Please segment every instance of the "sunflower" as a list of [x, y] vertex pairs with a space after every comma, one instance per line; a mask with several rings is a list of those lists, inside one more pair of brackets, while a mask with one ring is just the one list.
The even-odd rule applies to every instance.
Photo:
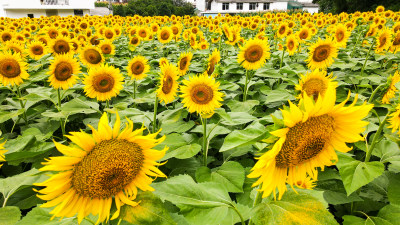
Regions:
[[179, 72], [177, 67], [169, 63], [165, 64], [167, 65], [161, 66], [161, 70], [160, 85], [156, 92], [157, 92], [157, 96], [160, 100], [160, 102], [165, 102], [165, 104], [172, 102], [175, 98], [177, 94], [178, 87], [178, 83], [177, 81], [179, 77]]
[[49, 68], [49, 72], [48, 73], [50, 76], [48, 80], [51, 86], [56, 89], [61, 88], [66, 90], [76, 84], [78, 79], [79, 79], [76, 75], [80, 73], [80, 66], [78, 61], [74, 58], [73, 54], [62, 54], [56, 55]]
[[27, 44], [27, 50], [30, 57], [36, 60], [39, 60], [40, 58], [48, 53], [48, 49], [47, 48], [43, 42], [34, 40]]
[[164, 57], [162, 57], [161, 59], [160, 57], [159, 64], [160, 68], [162, 66], [164, 66], [169, 63], [168, 59]]
[[384, 6], [381, 5], [376, 8], [376, 13], [380, 13], [385, 11], [385, 10]]
[[189, 68], [193, 55], [191, 52], [183, 52], [185, 53], [181, 53], [178, 62], [178, 66], [179, 74], [182, 76], [186, 74], [189, 69]]
[[160, 43], [164, 44], [168, 43], [172, 40], [173, 36], [172, 29], [169, 27], [165, 26], [161, 28], [158, 33], [158, 39]]
[[391, 46], [392, 42], [391, 40], [392, 36], [392, 31], [386, 27], [384, 27], [381, 31], [376, 37], [376, 40], [377, 44], [375, 50], [376, 53], [380, 53], [387, 50]]
[[334, 39], [336, 42], [338, 47], [341, 47], [346, 48], [348, 38], [350, 37], [350, 33], [344, 25], [340, 23], [338, 23], [335, 28]]
[[55, 54], [64, 54], [68, 53], [73, 50], [73, 47], [68, 38], [64, 37], [61, 36], [51, 40], [48, 46], [49, 46], [50, 51], [54, 53]]
[[307, 177], [306, 179], [298, 181], [294, 183], [295, 186], [301, 189], [307, 189], [311, 190], [316, 186], [315, 182], [311, 177]]
[[327, 92], [328, 89], [335, 89], [337, 86], [337, 82], [333, 82], [334, 78], [332, 78], [332, 74], [328, 76], [326, 71], [321, 71], [317, 69], [317, 70], [312, 71], [311, 73], [307, 73], [305, 76], [301, 75], [301, 80], [300, 80], [298, 85], [296, 85], [296, 90], [298, 90], [301, 92], [298, 97], [299, 99], [303, 98], [304, 93], [305, 95], [306, 93], [308, 97], [313, 97], [313, 98], [316, 102], [319, 96], [324, 97]]
[[101, 42], [99, 46], [100, 50], [101, 50], [102, 54], [109, 55], [114, 55], [115, 53], [115, 47], [112, 42], [113, 41], [107, 40], [105, 40]]
[[139, 203], [134, 201], [139, 189], [143, 191], [155, 191], [150, 185], [155, 177], [166, 177], [157, 167], [162, 163], [157, 163], [165, 154], [167, 147], [160, 151], [152, 149], [164, 140], [165, 136], [157, 139], [158, 132], [153, 134], [143, 135], [144, 127], [133, 131], [133, 122], [128, 119], [124, 130], [120, 132], [121, 121], [117, 112], [114, 126], [112, 128], [109, 124], [106, 113], [104, 113], [99, 121], [97, 130], [88, 125], [93, 130], [91, 135], [84, 132], [71, 132], [67, 137], [74, 143], [67, 146], [54, 141], [57, 150], [64, 155], [52, 157], [42, 164], [46, 165], [39, 170], [54, 172], [49, 179], [41, 183], [36, 183], [35, 186], [44, 186], [42, 190], [37, 190], [39, 198], [49, 201], [40, 206], [44, 208], [55, 207], [50, 213], [55, 217], [72, 217], [77, 214], [79, 224], [88, 214], [99, 215], [96, 224], [105, 220], [109, 221], [111, 207], [115, 201], [116, 211], [110, 219], [116, 219], [119, 215], [121, 206], [125, 204], [136, 207]]
[[390, 48], [390, 51], [394, 54], [396, 54], [399, 50], [400, 52], [400, 31], [398, 31], [394, 36], [392, 44]]
[[24, 46], [25, 45], [20, 42], [15, 40], [12, 40], [5, 43], [4, 46], [3, 50], [5, 51], [9, 51], [14, 53], [18, 53], [22, 56], [21, 57], [25, 58], [26, 54]]
[[209, 55], [207, 68], [206, 72], [210, 77], [213, 74], [215, 70], [215, 66], [220, 62], [221, 58], [221, 57], [220, 53], [218, 49], [214, 49], [214, 51]]
[[150, 69], [150, 67], [148, 64], [148, 60], [143, 56], [137, 56], [133, 58], [132, 59], [128, 64], [127, 71], [128, 71], [128, 75], [133, 79], [140, 80], [146, 77]]
[[137, 31], [137, 33], [138, 37], [142, 39], [143, 40], [147, 40], [148, 36], [149, 36], [149, 32], [148, 28], [144, 27], [140, 27]]
[[113, 29], [109, 28], [106, 28], [104, 31], [103, 36], [105, 39], [112, 40], [114, 39], [116, 35]]
[[291, 35], [286, 38], [286, 48], [289, 54], [289, 55], [293, 55], [297, 49], [299, 44], [294, 34]]
[[89, 69], [88, 74], [83, 81], [84, 86], [85, 84], [84, 90], [87, 96], [91, 98], [97, 98], [98, 101], [103, 101], [108, 100], [118, 95], [120, 91], [123, 87], [123, 77], [121, 74], [119, 69], [112, 66], [106, 65], [104, 64], [97, 67], [93, 67]]
[[[388, 122], [391, 124], [387, 127], [389, 128], [392, 128], [392, 133], [393, 133], [400, 130], [400, 105], [397, 105], [396, 109], [397, 110], [389, 115], [391, 117], [388, 120]], [[400, 136], [400, 133], [398, 133], [399, 134]]]
[[[4, 150], [4, 146], [5, 142], [1, 143], [0, 144], [0, 162], [4, 162], [5, 160], [4, 152], [5, 153], [7, 152], [7, 150]], [[0, 169], [2, 166], [2, 164], [0, 164]]]
[[268, 42], [258, 39], [251, 39], [246, 42], [244, 47], [240, 47], [240, 51], [238, 55], [238, 60], [237, 58], [238, 63], [242, 65], [246, 70], [256, 70], [261, 67], [265, 64], [266, 59], [270, 58], [270, 54], [269, 50], [270, 50]]
[[219, 103], [222, 101], [223, 93], [219, 91], [219, 82], [216, 82], [214, 78], [209, 77], [207, 73], [202, 74], [197, 76], [190, 77], [189, 80], [184, 80], [183, 83], [184, 84], [181, 88], [182, 95], [179, 96], [183, 98], [182, 102], [187, 109], [190, 113], [195, 112], [201, 114], [206, 114], [213, 113], [215, 109], [220, 107], [223, 104]]
[[304, 40], [309, 40], [311, 37], [311, 30], [307, 27], [302, 27], [297, 33], [298, 39], [302, 42], [306, 41]]
[[23, 79], [28, 79], [29, 75], [26, 70], [27, 70], [27, 63], [23, 61], [20, 54], [18, 53], [12, 53], [8, 51], [7, 51], [0, 53], [0, 81], [5, 87], [9, 84], [13, 85], [12, 86], [21, 84], [23, 81]]
[[276, 194], [278, 188], [280, 200], [286, 189], [286, 183], [288, 183], [293, 187], [294, 182], [306, 183], [309, 176], [313, 180], [317, 180], [318, 173], [317, 166], [323, 170], [325, 166], [333, 165], [338, 159], [335, 150], [342, 152], [347, 152], [352, 149], [345, 144], [364, 140], [360, 134], [365, 130], [364, 127], [369, 123], [361, 120], [369, 114], [369, 111], [374, 107], [365, 103], [359, 106], [354, 106], [357, 101], [357, 96], [352, 104], [346, 107], [344, 106], [350, 97], [350, 93], [345, 101], [335, 106], [336, 97], [336, 93], [334, 89], [329, 89], [324, 98], [320, 98], [315, 102], [309, 97], [306, 94], [298, 107], [290, 102], [290, 109], [282, 110], [284, 120], [285, 128], [270, 133], [280, 138], [274, 145], [272, 149], [261, 156], [248, 176], [250, 178], [259, 178], [252, 186], [261, 185], [260, 190], [263, 191], [263, 197], [267, 197], [272, 193]]
[[278, 27], [276, 32], [276, 36], [279, 38], [282, 38], [286, 36], [288, 31], [289, 30], [288, 25], [287, 23], [281, 23]]
[[330, 38], [329, 38], [325, 40], [318, 38], [318, 41], [309, 48], [309, 57], [304, 61], [308, 62], [308, 67], [312, 69], [312, 70], [317, 69], [324, 69], [330, 66], [334, 62], [333, 58], [336, 58], [338, 54], [338, 50], [336, 45], [334, 41]]
[[2, 31], [0, 34], [0, 41], [5, 42], [12, 40], [13, 36], [13, 32], [8, 31], [4, 30], [6, 31]]
[[130, 40], [129, 44], [134, 46], [137, 47], [140, 43], [140, 39], [138, 37], [134, 36], [130, 39]]
[[80, 52], [80, 58], [82, 63], [87, 66], [99, 66], [104, 62], [104, 58], [102, 54], [100, 49], [98, 47], [94, 46], [86, 45], [88, 46], [83, 47]]
[[390, 100], [395, 97], [395, 95], [398, 90], [395, 85], [400, 81], [400, 75], [398, 71], [396, 71], [394, 75], [389, 77], [388, 82], [389, 84], [387, 89], [383, 97], [382, 98], [382, 103], [385, 104], [390, 104]]

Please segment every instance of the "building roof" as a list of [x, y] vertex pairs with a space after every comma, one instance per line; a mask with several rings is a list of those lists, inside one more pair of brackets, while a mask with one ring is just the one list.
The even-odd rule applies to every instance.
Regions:
[[271, 3], [276, 1], [273, 0], [215, 0], [216, 2], [223, 3]]

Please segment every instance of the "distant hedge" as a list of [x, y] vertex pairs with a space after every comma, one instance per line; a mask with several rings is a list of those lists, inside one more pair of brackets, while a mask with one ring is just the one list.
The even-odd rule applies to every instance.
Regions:
[[188, 3], [183, 0], [161, 0], [163, 1], [157, 0], [132, 0], [125, 4], [113, 4], [113, 15], [128, 16], [138, 15], [143, 16], [168, 16], [175, 15], [179, 16], [190, 15], [195, 15], [195, 8], [192, 4]]

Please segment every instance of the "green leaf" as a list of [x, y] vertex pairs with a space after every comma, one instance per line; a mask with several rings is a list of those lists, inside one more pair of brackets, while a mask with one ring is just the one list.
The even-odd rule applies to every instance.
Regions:
[[[212, 140], [212, 139], [218, 135], [223, 135], [227, 134], [231, 132], [232, 131], [228, 129], [223, 126], [220, 126], [216, 124], [207, 124], [207, 131], [208, 141]], [[190, 132], [198, 133], [202, 134], [203, 132], [203, 126], [201, 125], [197, 126]]]
[[155, 194], [159, 196], [163, 200], [167, 200], [171, 202], [179, 207], [189, 206], [195, 208], [211, 208], [223, 206], [227, 207], [231, 204], [231, 200], [227, 192], [220, 184], [211, 182], [195, 183], [193, 179], [188, 175], [178, 175], [180, 176], [172, 177], [165, 181], [157, 183], [153, 183], [152, 185], [155, 189]]
[[62, 113], [71, 115], [81, 113], [85, 114], [89, 114], [99, 112], [98, 109], [98, 103], [94, 102], [87, 101], [84, 101], [78, 98], [76, 98], [64, 104], [61, 107], [61, 111]]
[[0, 225], [12, 225], [19, 221], [21, 217], [21, 213], [19, 208], [14, 206], [5, 206], [7, 207], [0, 208]]
[[344, 221], [343, 224], [344, 225], [395, 225], [386, 220], [378, 217], [367, 217], [367, 219], [364, 219], [359, 217], [347, 215], [343, 216]]
[[318, 199], [308, 194], [300, 192], [297, 195], [294, 191], [289, 191], [283, 195], [282, 199], [277, 201], [271, 200], [268, 202], [261, 203], [254, 208], [252, 212], [252, 220], [255, 224], [260, 225], [268, 224], [269, 225], [276, 225], [280, 224], [284, 225], [289, 224], [306, 224], [321, 225], [338, 224], [331, 213], [330, 213]]
[[[77, 223], [77, 219], [73, 217], [68, 218], [58, 219], [51, 220], [52, 215], [48, 213], [53, 209], [47, 208], [34, 207], [25, 217], [14, 225], [31, 225], [35, 224], [46, 225], [76, 225]], [[81, 224], [82, 225], [86, 225], [91, 224], [84, 220]]]
[[[359, 188], [369, 183], [382, 174], [384, 170], [384, 165], [380, 162], [362, 162], [354, 159], [350, 160], [346, 157], [347, 162], [338, 164], [337, 165], [339, 169], [339, 172], [342, 178], [344, 186], [348, 196]], [[340, 155], [339, 162], [345, 158]]]
[[6, 199], [7, 198], [8, 198], [14, 193], [25, 186], [30, 186], [34, 183], [39, 182], [41, 182], [48, 178], [47, 176], [43, 175], [35, 175], [39, 173], [40, 172], [36, 169], [32, 169], [28, 171], [11, 177], [3, 178], [5, 179], [0, 179], [0, 191]]
[[392, 223], [393, 225], [398, 224], [400, 216], [400, 206], [391, 205], [387, 205], [381, 209], [378, 214], [378, 216]]
[[212, 181], [224, 185], [227, 191], [237, 193], [243, 192], [243, 186], [245, 178], [245, 171], [243, 167], [237, 162], [230, 161], [225, 163], [211, 172], [208, 168], [204, 167], [199, 168], [196, 172], [196, 180], [199, 182]]
[[228, 135], [225, 139], [223, 144], [220, 150], [220, 152], [222, 152], [230, 150], [234, 148], [251, 145], [263, 139], [267, 136], [269, 132], [263, 125], [259, 123], [255, 123], [247, 127], [246, 129], [242, 130], [236, 130], [229, 134]]
[[12, 111], [0, 111], [0, 123], [2, 123], [8, 120], [18, 116], [22, 114], [23, 114], [24, 110], [25, 109], [18, 109], [20, 110]]
[[132, 224], [151, 225], [153, 224], [166, 225], [176, 224], [169, 214], [164, 205], [162, 201], [150, 192], [142, 192], [137, 195], [136, 201], [140, 202], [140, 204], [134, 207], [127, 205], [122, 206], [121, 209], [120, 218]]
[[228, 102], [227, 105], [233, 113], [234, 112], [250, 112], [255, 106], [259, 105], [260, 102], [256, 100], [248, 100], [244, 102], [241, 102], [236, 100], [232, 100]]
[[193, 143], [191, 144], [182, 146], [178, 148], [176, 148], [170, 151], [167, 151], [167, 152], [163, 158], [163, 160], [165, 160], [174, 157], [179, 159], [183, 159], [190, 158], [197, 154], [201, 149], [202, 148], [199, 144]]
[[262, 90], [262, 93], [267, 95], [267, 98], [265, 102], [263, 103], [267, 104], [275, 102], [286, 102], [289, 100], [294, 100], [295, 98], [294, 96], [285, 90]]
[[223, 109], [219, 109], [215, 111], [217, 112], [216, 113], [221, 116], [222, 120], [221, 119], [221, 124], [229, 126], [233, 126], [247, 123], [251, 122], [257, 119], [257, 118], [245, 112], [228, 112], [228, 113]]
[[387, 192], [388, 199], [392, 205], [395, 205], [400, 206], [400, 174], [396, 174], [389, 177], [389, 183], [388, 187]]

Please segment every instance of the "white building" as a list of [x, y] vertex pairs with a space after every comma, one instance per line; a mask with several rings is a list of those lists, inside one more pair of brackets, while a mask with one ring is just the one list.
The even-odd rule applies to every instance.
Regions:
[[281, 10], [299, 9], [309, 11], [307, 12], [313, 13], [318, 12], [318, 5], [312, 3], [312, 0], [214, 0], [210, 2], [212, 3], [208, 5], [207, 0], [196, 0], [196, 8], [200, 10], [202, 15], [207, 16], [214, 16], [219, 13], [224, 14], [228, 14], [247, 13], [264, 11]]
[[77, 15], [81, 16], [89, 14], [90, 10], [94, 8], [94, 0], [0, 0], [0, 16], [4, 17], [17, 18], [26, 17], [37, 18], [41, 16], [51, 16], [55, 15], [62, 16]]

